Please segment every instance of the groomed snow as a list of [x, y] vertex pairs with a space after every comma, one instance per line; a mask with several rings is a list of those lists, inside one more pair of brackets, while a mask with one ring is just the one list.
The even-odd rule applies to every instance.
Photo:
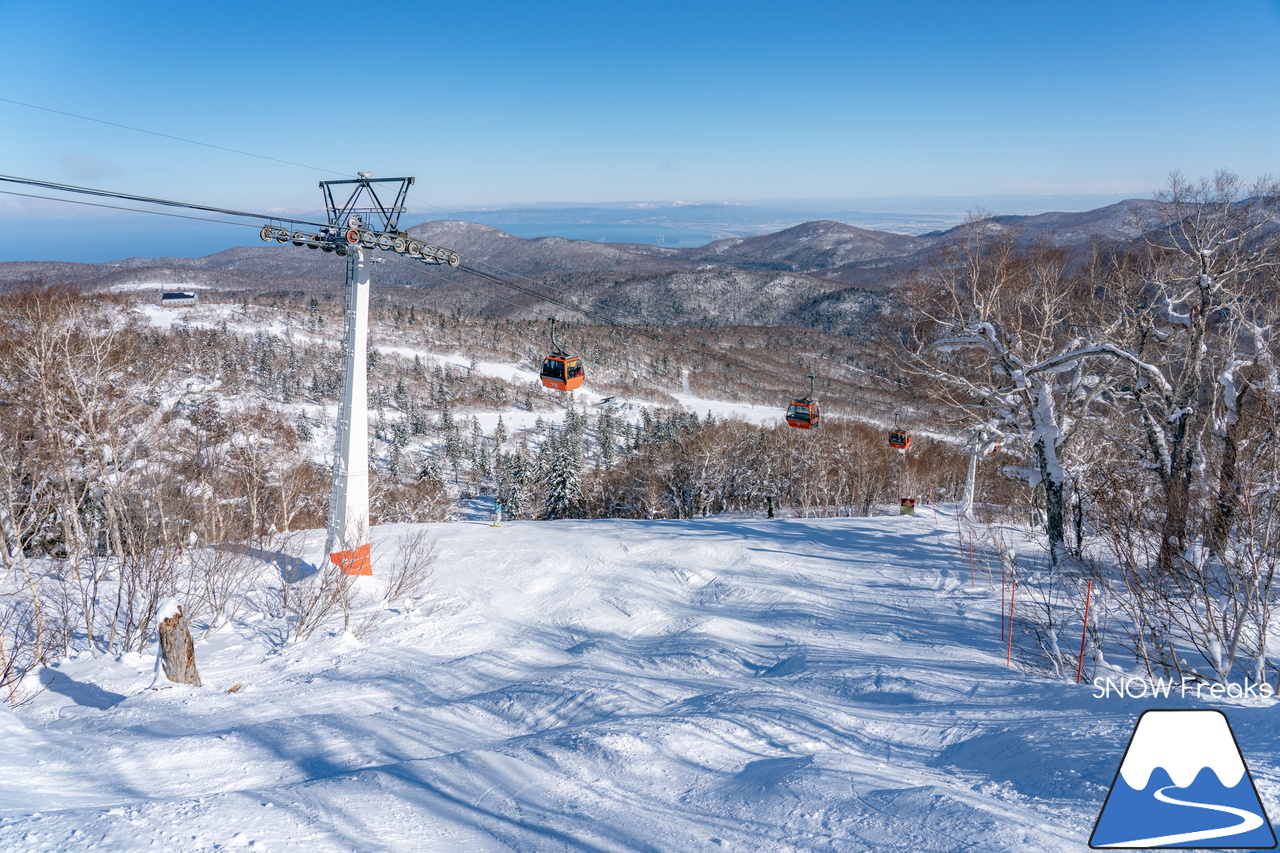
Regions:
[[[479, 520], [429, 526], [440, 552], [429, 597], [386, 614], [381, 628], [361, 641], [339, 632], [286, 644], [270, 619], [231, 625], [196, 646], [203, 687], [150, 690], [154, 655], [66, 660], [39, 677], [46, 689], [14, 712], [0, 709], [0, 850], [9, 851], [407, 851], [1082, 851], [1138, 716], [1152, 700], [1097, 699], [1090, 688], [1005, 668], [999, 623], [999, 577], [971, 588], [969, 564], [956, 551], [954, 516], [923, 514], [865, 519], [515, 522], [495, 528]], [[1279, 738], [1272, 708], [1227, 708], [1264, 802], [1274, 815]], [[414, 526], [375, 527], [375, 560], [387, 558]], [[1205, 707], [1190, 699], [1165, 701], [1163, 707]]]

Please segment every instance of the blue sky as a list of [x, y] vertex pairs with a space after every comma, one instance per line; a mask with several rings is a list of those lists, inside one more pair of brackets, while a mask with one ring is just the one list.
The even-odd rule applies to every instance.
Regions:
[[[416, 175], [415, 199], [447, 209], [527, 202], [832, 198], [1097, 193], [1150, 194], [1174, 168], [1196, 178], [1223, 167], [1251, 176], [1274, 171], [1280, 129], [1280, 0], [1083, 2], [663, 2], [502, 2], [362, 4], [91, 2], [22, 3], [0, 0], [0, 32], [6, 33], [2, 98], [289, 161], [292, 166], [0, 102], [0, 172], [254, 210], [314, 208], [325, 172]], [[36, 215], [44, 209], [0, 195], [0, 216]]]

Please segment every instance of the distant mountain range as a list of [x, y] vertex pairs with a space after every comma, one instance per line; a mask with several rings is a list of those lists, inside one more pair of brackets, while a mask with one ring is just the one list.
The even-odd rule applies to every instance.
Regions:
[[[555, 237], [520, 238], [491, 226], [456, 220], [439, 220], [412, 227], [410, 233], [435, 245], [445, 246], [461, 254], [464, 268], [431, 267], [391, 254], [373, 275], [378, 289], [395, 288], [404, 301], [422, 301], [437, 308], [511, 316], [542, 316], [557, 307], [538, 297], [539, 293], [628, 323], [727, 325], [735, 324], [794, 325], [849, 332], [880, 302], [885, 286], [940, 248], [958, 239], [958, 228], [914, 235], [867, 229], [831, 220], [812, 221], [760, 236], [722, 238], [696, 248], [596, 242]], [[207, 288], [230, 291], [301, 291], [337, 293], [344, 278], [342, 261], [331, 254], [275, 244], [258, 247], [241, 247], [198, 258], [136, 258], [108, 264], [0, 263], [0, 284], [37, 276], [75, 281], [94, 289]], [[1081, 251], [1097, 240], [1104, 243], [1130, 241], [1157, 224], [1157, 206], [1152, 201], [1128, 200], [1091, 211], [996, 217], [986, 220], [989, 229], [1017, 228], [1022, 238]], [[527, 292], [516, 292], [466, 273], [468, 266], [514, 282]]]
[[[749, 237], [772, 233], [806, 221], [830, 219], [867, 229], [914, 235], [949, 229], [967, 220], [970, 211], [981, 210], [1014, 214], [1031, 214], [1049, 210], [1082, 210], [1122, 200], [1123, 196], [1017, 196], [831, 199], [751, 201], [663, 201], [580, 204], [538, 204], [450, 211], [447, 218], [490, 225], [520, 236], [550, 235], [593, 240], [602, 237], [612, 242], [652, 242], [659, 245], [696, 246], [721, 237]], [[621, 236], [630, 233], [649, 233], [643, 240]], [[666, 235], [664, 240], [653, 239], [653, 235]]]

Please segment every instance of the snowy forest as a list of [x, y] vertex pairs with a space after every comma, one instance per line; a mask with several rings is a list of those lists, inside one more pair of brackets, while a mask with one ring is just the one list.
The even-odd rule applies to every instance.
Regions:
[[[1018, 591], [1019, 665], [1054, 677], [1075, 676], [1077, 654], [1062, 632], [1090, 607], [1088, 660], [1135, 664], [1151, 676], [1280, 682], [1269, 634], [1280, 595], [1276, 575], [1280, 554], [1280, 262], [1275, 209], [1280, 187], [1220, 173], [1209, 181], [1173, 180], [1139, 240], [1075, 253], [1027, 239], [997, 219], [981, 219], [887, 291], [872, 327], [857, 339], [790, 327], [676, 330], [708, 346], [680, 353], [633, 328], [582, 325], [568, 331], [589, 367], [596, 403], [544, 392], [535, 380], [479, 370], [479, 363], [534, 366], [546, 344], [541, 322], [439, 312], [390, 290], [375, 297], [370, 351], [371, 505], [375, 524], [448, 520], [462, 501], [498, 502], [516, 520], [581, 518], [684, 519], [726, 513], [813, 518], [898, 513], [899, 499], [957, 504], [975, 533], [977, 553]], [[295, 640], [350, 618], [353, 591], [332, 573], [263, 573], [262, 553], [292, 554], [295, 533], [325, 526], [334, 410], [341, 385], [341, 306], [333, 294], [264, 294], [200, 307], [160, 324], [135, 295], [87, 292], [55, 280], [29, 280], [0, 292], [0, 593], [0, 696], [20, 703], [24, 675], [77, 649], [136, 653], [154, 642], [163, 601], [174, 598], [206, 636], [249, 609], [279, 620]], [[780, 416], [808, 372], [818, 372], [825, 420], [819, 430], [793, 431]], [[429, 548], [395, 557], [396, 596], [410, 596], [430, 582]], [[776, 409], [768, 423], [680, 405], [679, 394]], [[915, 438], [907, 452], [888, 448], [885, 430], [905, 411]], [[1043, 545], [1028, 551], [1013, 530]], [[761, 368], [744, 376], [744, 358]]]
[[[1220, 171], [1213, 179], [1191, 182], [1177, 175], [1157, 198], [1160, 220], [1144, 225], [1145, 238], [1126, 245], [1097, 246], [1087, 258], [1075, 258], [975, 222], [969, 238], [911, 281], [891, 332], [903, 341], [910, 371], [967, 425], [979, 442], [1003, 441], [1016, 451], [1004, 472], [1028, 484], [1046, 550], [1037, 570], [1024, 581], [1033, 599], [1032, 627], [1048, 665], [1057, 673], [1068, 662], [1055, 633], [1065, 611], [1079, 619], [1090, 579], [1100, 592], [1100, 621], [1092, 622], [1094, 655], [1113, 642], [1152, 676], [1227, 681], [1233, 673], [1261, 682], [1278, 677], [1268, 655], [1280, 549], [1280, 419], [1280, 312], [1276, 217], [1280, 186], [1267, 179], [1248, 185], [1235, 175]], [[1016, 580], [1020, 562], [1003, 556]]]

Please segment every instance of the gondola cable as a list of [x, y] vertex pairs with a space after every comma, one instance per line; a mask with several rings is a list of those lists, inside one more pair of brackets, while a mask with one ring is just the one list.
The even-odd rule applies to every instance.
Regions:
[[[643, 332], [631, 324], [623, 323], [605, 315], [516, 286], [512, 280], [518, 278], [552, 291], [558, 290], [554, 286], [533, 281], [527, 277], [478, 259], [470, 259], [469, 272], [497, 284], [514, 289], [614, 327], [627, 329], [637, 333], [648, 334], [670, 347], [686, 354], [707, 357], [740, 372], [754, 373], [751, 366], [720, 351], [690, 348], [677, 339], [654, 332]], [[296, 167], [325, 174], [345, 176], [345, 173], [275, 157], [101, 119], [7, 98], [0, 97], [1, 102], [156, 137]], [[258, 214], [226, 210], [120, 193], [109, 193], [42, 182], [24, 181], [36, 186], [94, 194], [168, 206], [184, 207], [272, 221], [323, 227], [318, 223], [280, 217], [265, 217]], [[411, 196], [407, 199], [451, 215], [456, 213], [429, 201]], [[492, 269], [505, 279], [486, 274], [474, 267], [477, 262]], [[66, 200], [86, 205], [137, 212], [154, 212]], [[303, 235], [285, 235], [280, 231], [274, 233], [281, 243]], [[264, 239], [269, 239], [267, 229], [262, 229]], [[201, 217], [179, 216], [183, 218], [201, 220]], [[298, 246], [306, 241], [291, 240]], [[245, 225], [246, 223], [227, 222], [227, 224]], [[204, 220], [215, 222], [226, 220]]]
[[0, 97], [1, 102], [108, 126], [221, 151], [315, 171], [345, 177], [346, 173], [321, 168], [256, 153], [200, 141], [82, 115], [70, 112]]
[[[701, 350], [688, 347], [680, 340], [653, 332], [643, 331], [631, 324], [621, 322], [607, 316], [516, 286], [511, 279], [519, 278], [552, 291], [558, 288], [477, 259], [469, 259], [469, 272], [494, 283], [511, 288], [612, 326], [648, 335], [686, 354], [707, 357], [740, 372], [755, 373], [751, 366], [724, 353], [709, 348]], [[0, 97], [1, 102], [156, 137], [296, 167], [325, 174], [346, 176], [342, 172], [179, 136], [146, 129], [7, 98]], [[299, 220], [219, 209], [124, 194], [101, 193], [111, 197], [126, 198], [143, 202], [205, 210], [272, 221], [317, 226], [321, 224]], [[410, 196], [410, 200], [451, 215], [456, 213], [429, 201]], [[155, 212], [60, 199], [49, 199], [136, 212]], [[475, 262], [489, 267], [507, 280], [474, 269]], [[175, 215], [179, 218], [243, 225], [248, 224]], [[63, 188], [46, 182], [27, 182], [39, 186]], [[86, 188], [66, 188], [71, 191], [97, 193]]]
[[[553, 291], [558, 289], [488, 262], [469, 258], [469, 272], [494, 283], [514, 289], [611, 326], [650, 336], [685, 354], [709, 357], [735, 370], [752, 372], [749, 365], [721, 352], [693, 349], [677, 339], [653, 332], [643, 332], [635, 326], [546, 295], [516, 286], [512, 280], [517, 278]], [[6, 98], [0, 98], [1, 102], [157, 137], [283, 164], [331, 175], [346, 175], [337, 171], [201, 141]], [[25, 183], [36, 186], [131, 200], [168, 206], [184, 207], [291, 224], [325, 227], [319, 223], [281, 217], [271, 217], [240, 211], [233, 211], [127, 194], [107, 192], [0, 176], [1, 179]], [[456, 212], [410, 195], [410, 200], [451, 215]], [[65, 200], [70, 202], [136, 212], [152, 212], [118, 207]], [[497, 272], [497, 277], [474, 268], [477, 262]], [[188, 216], [179, 218], [202, 219]]]
[[0, 190], [0, 194], [19, 197], [96, 207], [101, 208], [146, 214], [167, 216], [178, 218], [259, 229], [257, 223], [250, 223], [173, 213], [168, 211], [160, 211], [126, 207], [72, 199], [61, 198], [4, 190]]

